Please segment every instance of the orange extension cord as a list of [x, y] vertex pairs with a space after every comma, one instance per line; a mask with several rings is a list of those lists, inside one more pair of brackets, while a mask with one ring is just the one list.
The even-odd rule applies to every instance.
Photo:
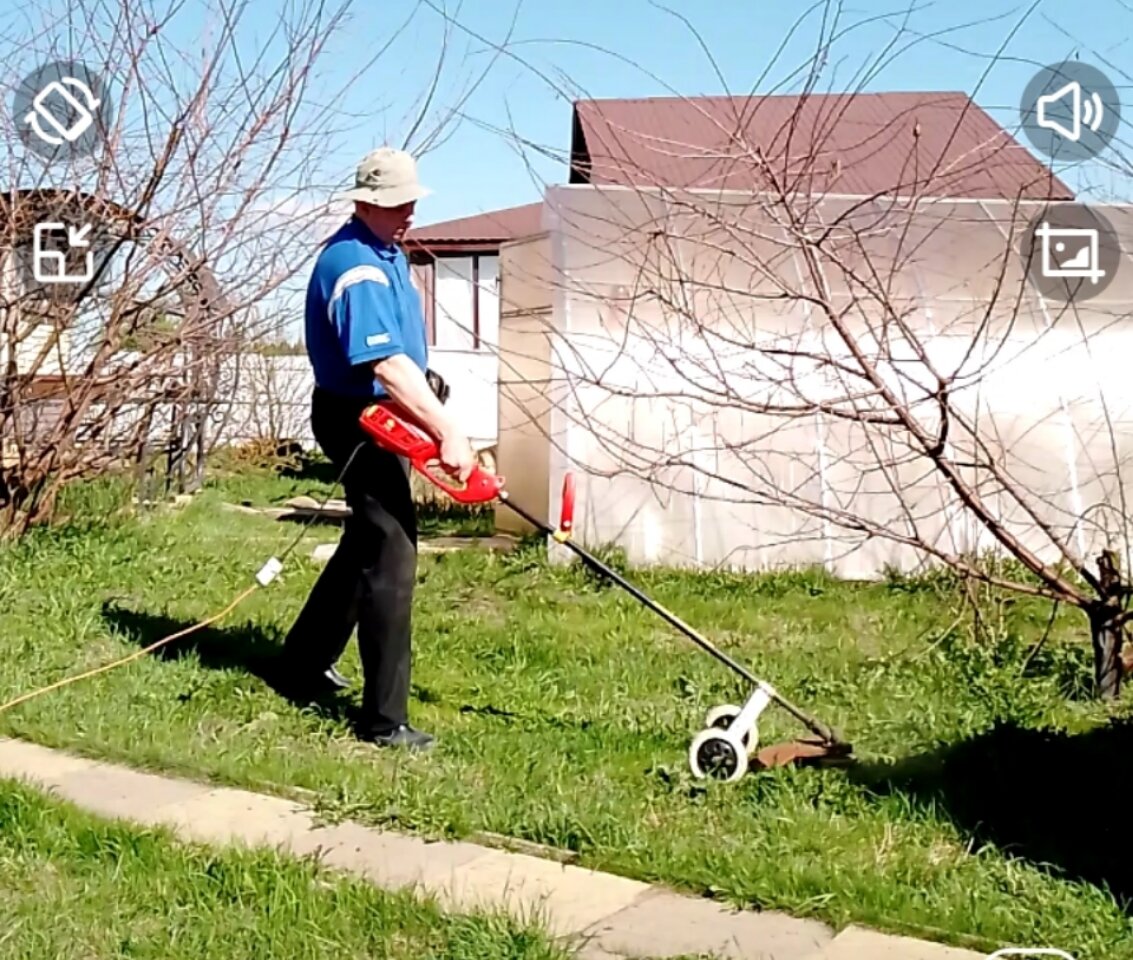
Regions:
[[[34, 698], [65, 686], [129, 663], [177, 639], [184, 637], [224, 618], [256, 590], [268, 585], [279, 571], [287, 557], [299, 544], [318, 512], [314, 510], [295, 538], [277, 560], [274, 556], [260, 572], [261, 576], [274, 565], [274, 570], [264, 579], [243, 591], [221, 611], [201, 621], [165, 637], [123, 658], [74, 676], [63, 679], [46, 686], [28, 692], [0, 705], [0, 714]], [[357, 445], [340, 473], [330, 492], [321, 503], [320, 510], [324, 507], [338, 487], [358, 452], [365, 445], [364, 441]]]
[[223, 618], [259, 587], [258, 583], [244, 591], [223, 610], [209, 618], [166, 637], [128, 656], [75, 676], [70, 677], [32, 691], [0, 705], [0, 714], [38, 696], [128, 663], [151, 652], [164, 645], [207, 626]]

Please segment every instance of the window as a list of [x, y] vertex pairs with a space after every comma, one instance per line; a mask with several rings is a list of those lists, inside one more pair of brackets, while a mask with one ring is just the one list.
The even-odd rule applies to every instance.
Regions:
[[422, 298], [430, 346], [444, 350], [480, 351], [493, 348], [497, 340], [499, 323], [499, 282], [498, 255], [494, 253], [474, 253], [470, 254], [440, 254], [430, 261], [414, 264], [414, 278]]

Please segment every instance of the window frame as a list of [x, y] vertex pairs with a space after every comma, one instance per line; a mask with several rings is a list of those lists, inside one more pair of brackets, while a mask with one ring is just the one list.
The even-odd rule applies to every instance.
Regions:
[[[411, 266], [419, 282], [418, 291], [421, 298], [425, 317], [427, 342], [430, 349], [437, 346], [436, 309], [437, 263], [446, 259], [471, 258], [471, 282], [473, 291], [472, 306], [472, 351], [481, 352], [484, 348], [481, 332], [481, 258], [492, 257], [499, 259], [499, 250], [449, 251], [422, 251], [415, 251], [411, 259]], [[499, 275], [497, 267], [496, 285], [498, 294]]]

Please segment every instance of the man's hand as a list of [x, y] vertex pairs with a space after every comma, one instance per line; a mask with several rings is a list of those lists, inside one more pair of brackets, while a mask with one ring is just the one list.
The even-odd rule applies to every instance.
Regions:
[[468, 439], [434, 393], [425, 374], [406, 355], [398, 354], [376, 362], [374, 366], [375, 376], [395, 403], [407, 414], [409, 419], [427, 432], [438, 445], [442, 466], [457, 476], [460, 482], [465, 482], [476, 464], [476, 457]]
[[440, 457], [442, 465], [445, 469], [455, 474], [461, 483], [466, 481], [477, 463], [477, 459], [469, 440], [462, 434], [456, 433], [441, 440], [440, 447]]

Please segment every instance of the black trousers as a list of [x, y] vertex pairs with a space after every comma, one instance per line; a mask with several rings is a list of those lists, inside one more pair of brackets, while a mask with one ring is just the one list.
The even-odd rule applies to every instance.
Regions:
[[336, 396], [317, 389], [312, 398], [312, 426], [316, 441], [340, 473], [353, 453], [354, 458], [344, 477], [346, 501], [352, 510], [337, 550], [325, 567], [285, 641], [284, 656], [294, 668], [313, 677], [332, 666], [342, 654], [356, 626], [364, 679], [361, 722], [378, 732], [408, 722], [412, 613], [417, 561], [417, 517], [410, 486], [408, 462], [378, 447], [361, 429], [357, 421], [368, 400]]

